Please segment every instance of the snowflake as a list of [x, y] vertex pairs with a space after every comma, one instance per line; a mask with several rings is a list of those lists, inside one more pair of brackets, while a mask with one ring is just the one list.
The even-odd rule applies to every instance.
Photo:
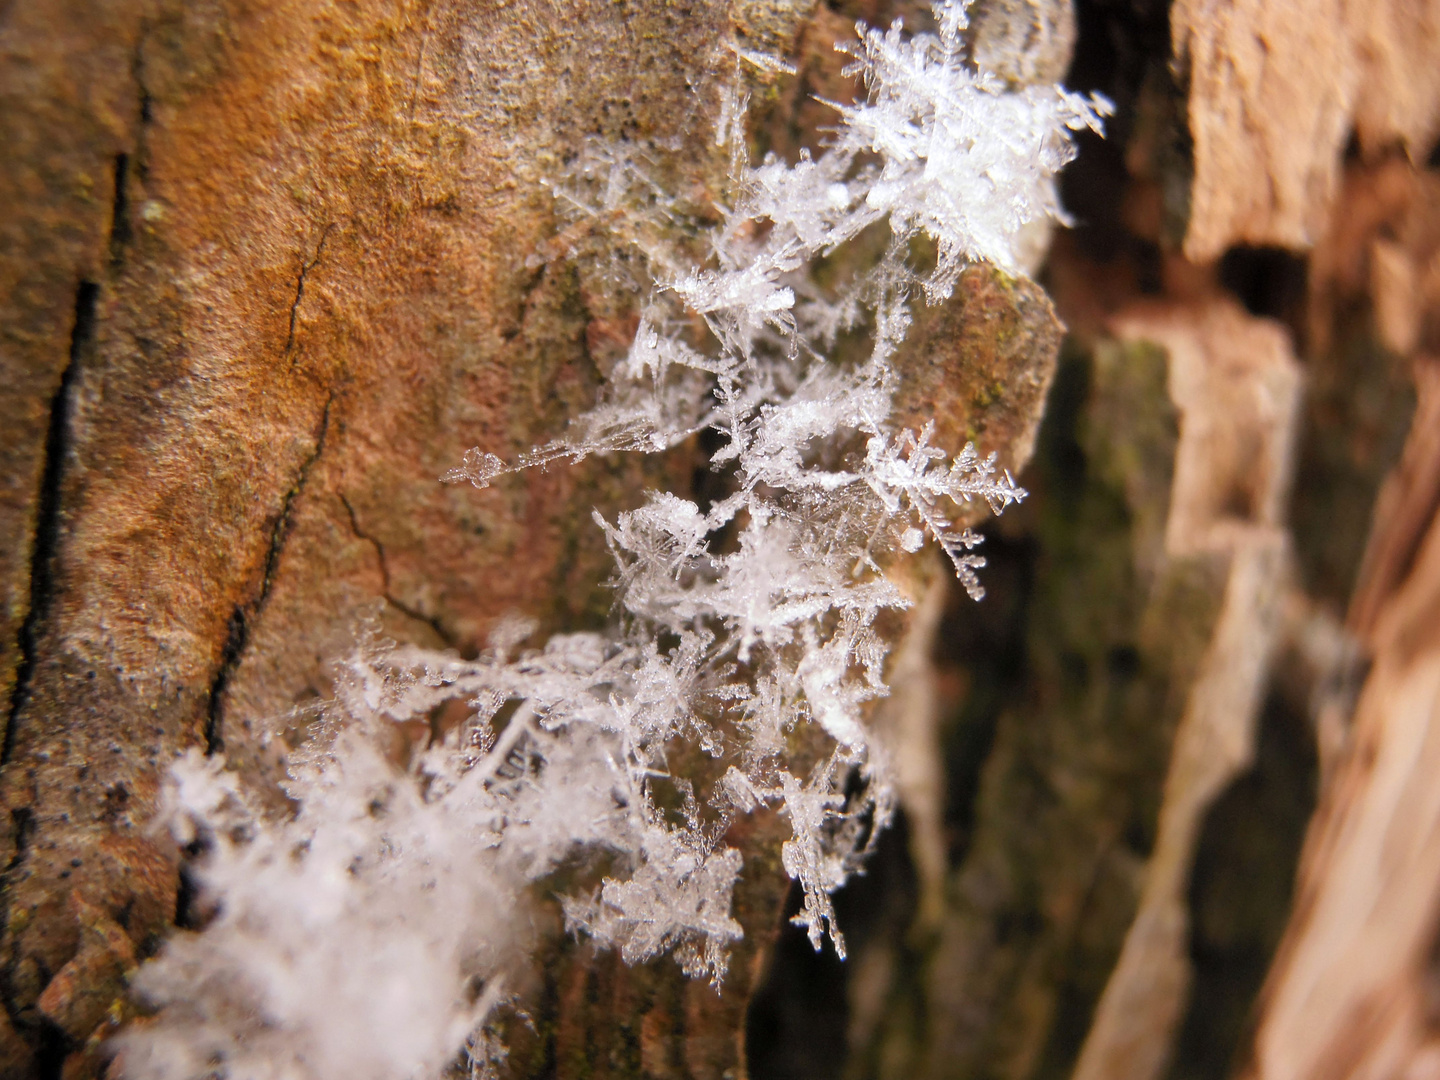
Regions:
[[[1018, 232], [1032, 220], [1060, 216], [1052, 178], [1073, 154], [1072, 131], [1098, 126], [1109, 105], [1052, 88], [1011, 89], [964, 60], [965, 3], [937, 3], [937, 35], [864, 29], [847, 49], [868, 93], [861, 103], [835, 106], [839, 127], [823, 155], [747, 163], [739, 91], [728, 94], [719, 135], [734, 161], [733, 186], [699, 261], [668, 241], [682, 201], [662, 190], [639, 153], [591, 144], [555, 187], [558, 206], [637, 252], [651, 277], [637, 334], [597, 404], [557, 439], [510, 462], [477, 447], [445, 479], [484, 487], [506, 473], [610, 452], [661, 452], [707, 427], [720, 436], [712, 460], [729, 492], [707, 509], [675, 493], [651, 493], [641, 507], [598, 522], [614, 555], [617, 620], [609, 632], [559, 635], [538, 649], [519, 649], [534, 628], [503, 622], [476, 660], [366, 640], [340, 668], [335, 698], [305, 716], [313, 736], [289, 764], [293, 817], [269, 818], [218, 760], [189, 755], [172, 770], [164, 815], [178, 842], [206, 849], [197, 871], [202, 901], [217, 912], [203, 934], [178, 936], [135, 979], [160, 1015], [123, 1039], [126, 1076], [322, 1077], [350, 1080], [436, 1076], [467, 1048], [473, 1076], [491, 1076], [504, 1053], [493, 1026], [507, 980], [531, 948], [527, 895], [563, 865], [605, 865], [604, 879], [563, 899], [567, 924], [639, 963], [669, 950], [689, 974], [719, 981], [741, 929], [729, 912], [742, 857], [723, 840], [734, 820], [769, 806], [791, 824], [781, 862], [804, 892], [798, 921], [818, 949], [827, 933], [844, 954], [830, 896], [854, 870], [890, 813], [886, 772], [863, 722], [866, 703], [886, 693], [878, 614], [909, 605], [882, 567], [885, 555], [937, 542], [978, 600], [979, 536], [952, 523], [953, 509], [981, 499], [997, 514], [1026, 493], [970, 444], [951, 459], [932, 434], [891, 428], [892, 357], [909, 329], [911, 296], [941, 300], [966, 262], [983, 259], [1013, 270]], [[892, 239], [876, 262], [827, 291], [808, 276], [811, 265], [883, 221]], [[467, 719], [401, 767], [385, 754], [395, 724], [428, 719], [449, 702], [466, 703]], [[788, 733], [813, 724], [834, 744], [830, 756], [799, 780]], [[840, 332], [867, 331], [869, 357], [844, 366], [825, 357]], [[910, 242], [923, 234], [939, 251], [928, 272], [909, 265]], [[735, 60], [781, 70], [773, 60], [737, 51]]]

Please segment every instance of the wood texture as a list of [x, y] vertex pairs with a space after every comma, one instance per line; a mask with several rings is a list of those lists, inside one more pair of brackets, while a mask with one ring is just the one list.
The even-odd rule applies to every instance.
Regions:
[[[694, 448], [652, 462], [620, 457], [508, 478], [482, 493], [436, 482], [473, 445], [508, 456], [555, 436], [588, 402], [635, 330], [638, 300], [610, 282], [602, 241], [561, 233], [547, 181], [591, 137], [642, 146], [677, 191], [717, 192], [726, 161], [711, 137], [720, 83], [735, 74], [733, 43], [786, 55], [817, 15], [813, 2], [508, 4], [128, 0], [119, 4], [0, 5], [0, 197], [6, 204], [0, 272], [0, 690], [9, 709], [0, 787], [7, 815], [0, 974], [0, 1074], [90, 1076], [104, 1069], [103, 1039], [135, 1012], [125, 980], [177, 925], [190, 925], [182, 854], [151, 829], [160, 778], [176, 753], [198, 744], [262, 781], [278, 774], [286, 748], [306, 735], [285, 716], [329, 691], [327, 662], [349, 651], [362, 622], [398, 639], [471, 652], [503, 615], [533, 615], [543, 631], [594, 626], [607, 614], [609, 557], [589, 514], [637, 504], [645, 486], [690, 487]], [[744, 1071], [744, 1011], [786, 896], [774, 820], [735, 838], [754, 866], [736, 905], [750, 938], [723, 995], [685, 980], [667, 959], [641, 972], [563, 941], [551, 898], [537, 897], [537, 918], [552, 936], [531, 982], [537, 1030], [517, 1035], [513, 1065], [528, 1074], [722, 1077]], [[946, 437], [973, 436], [1017, 468], [1030, 453], [1061, 332], [1041, 289], [985, 272], [967, 273], [957, 310], [911, 344], [908, 363], [926, 374], [924, 413], [943, 412]], [[827, 52], [822, 64], [836, 82], [844, 58]], [[773, 82], [753, 73], [752, 93], [774, 95]], [[810, 121], [779, 115], [775, 122], [800, 132]]]

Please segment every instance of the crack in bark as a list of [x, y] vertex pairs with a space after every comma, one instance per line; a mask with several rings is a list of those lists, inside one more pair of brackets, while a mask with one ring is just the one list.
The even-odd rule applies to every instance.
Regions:
[[251, 628], [267, 601], [271, 591], [281, 552], [290, 530], [294, 503], [305, 487], [310, 473], [324, 450], [335, 394], [333, 390], [325, 402], [313, 451], [298, 468], [295, 480], [284, 496], [279, 514], [272, 529], [259, 590], [251, 602], [236, 604], [230, 616], [227, 636], [219, 665], [210, 685], [205, 729], [206, 755], [212, 755], [224, 750], [222, 725], [225, 693], [248, 644]]
[[149, 20], [142, 19], [131, 62], [131, 73], [139, 92], [140, 120], [142, 127], [149, 125], [152, 121], [152, 98], [144, 77], [144, 50], [151, 28]]
[[326, 226], [317, 245], [314, 257], [307, 261], [302, 260], [301, 267], [297, 277], [296, 293], [290, 309], [288, 334], [283, 354], [287, 358], [291, 358], [291, 367], [294, 363], [293, 355], [295, 348], [299, 309], [303, 299], [305, 283], [309, 274], [319, 262], [323, 254], [323, 250], [330, 234], [336, 226], [332, 223]]
[[338, 496], [347, 513], [352, 532], [357, 538], [369, 543], [376, 553], [382, 580], [382, 596], [385, 601], [406, 616], [429, 626], [448, 647], [455, 647], [456, 643], [453, 635], [445, 629], [438, 616], [430, 615], [396, 598], [392, 592], [392, 581], [384, 546], [380, 540], [362, 529], [353, 506], [343, 492], [338, 492]]
[[[34, 811], [28, 807], [20, 807], [11, 811], [14, 841], [14, 853], [8, 863], [0, 873], [0, 924], [8, 928], [10, 924], [11, 887], [12, 877], [25, 860], [36, 826]], [[8, 935], [8, 954], [0, 971], [0, 1003], [16, 1031], [24, 1036], [27, 1027], [26, 1020], [15, 1000], [14, 985], [15, 975], [20, 959], [16, 936], [13, 932]]]
[[131, 240], [132, 232], [129, 216], [128, 184], [129, 176], [129, 155], [123, 152], [116, 155], [114, 166], [114, 182], [111, 226], [108, 243], [111, 273], [117, 272], [123, 264], [124, 250]]
[[36, 1026], [37, 1042], [34, 1075], [37, 1080], [62, 1080], [64, 1061], [69, 1054], [79, 1048], [58, 1024], [43, 1015]]
[[20, 660], [15, 674], [0, 757], [0, 764], [8, 763], [13, 755], [20, 713], [30, 700], [32, 679], [37, 665], [41, 624], [46, 617], [54, 589], [54, 564], [61, 532], [61, 488], [70, 439], [70, 421], [74, 389], [83, 360], [94, 348], [98, 285], [82, 280], [77, 290], [74, 321], [69, 348], [69, 359], [51, 402], [41, 478], [36, 501], [37, 506], [30, 564], [30, 604], [18, 636]]

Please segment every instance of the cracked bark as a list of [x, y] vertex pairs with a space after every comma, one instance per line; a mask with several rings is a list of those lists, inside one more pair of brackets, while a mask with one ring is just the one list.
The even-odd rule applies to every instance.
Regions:
[[[327, 660], [349, 650], [357, 623], [376, 613], [383, 635], [469, 651], [511, 610], [537, 616], [544, 630], [593, 626], [606, 615], [608, 559], [588, 515], [630, 504], [645, 486], [685, 490], [694, 461], [604, 461], [504, 480], [481, 494], [434, 483], [473, 444], [507, 456], [551, 437], [589, 400], [636, 316], [575, 232], [558, 226], [543, 179], [592, 134], [676, 146], [673, 184], [708, 184], [722, 166], [704, 133], [716, 51], [736, 28], [750, 45], [796, 57], [800, 79], [756, 89], [761, 147], [794, 154], [832, 117], [805, 95], [846, 96], [834, 41], [915, 3], [578, 3], [562, 22], [531, 0], [515, 4], [80, 0], [0, 10], [0, 469], [0, 701], [7, 703], [0, 866], [0, 1075], [88, 1077], [104, 1069], [103, 1038], [132, 1013], [124, 974], [175, 926], [197, 925], [183, 859], [147, 832], [166, 762], [190, 746], [219, 750], [250, 776], [274, 776], [288, 738], [272, 721], [328, 692]], [[1429, 8], [1375, 1], [1368, 43], [1401, 57], [1384, 78], [1414, 85], [1414, 115], [1382, 110], [1372, 87], [1339, 103], [1311, 93], [1273, 111], [1221, 77], [1254, 23], [1283, 51], [1288, 14], [1241, 2], [1223, 26], [1207, 4], [1079, 4], [1077, 86], [1098, 86], [1121, 104], [1109, 147], [1088, 146], [1065, 196], [1082, 228], [1062, 239], [1045, 277], [1074, 332], [1057, 386], [1047, 357], [1058, 331], [1037, 288], [972, 271], [949, 308], [919, 315], [917, 373], [900, 410], [1023, 458], [1047, 391], [1052, 412], [1024, 507], [993, 531], [985, 606], [949, 604], [941, 621], [925, 754], [943, 760], [947, 790], [910, 837], [926, 865], [921, 920], [903, 831], [839, 904], [855, 954], [846, 968], [785, 937], [766, 960], [785, 886], [775, 862], [755, 861], [736, 909], [750, 936], [723, 997], [681, 979], [668, 960], [635, 970], [555, 933], [536, 962], [534, 1031], [516, 1033], [513, 1075], [720, 1077], [1057, 1077], [1069, 1074], [1140, 895], [1173, 728], [1214, 613], [1215, 579], [1155, 574], [1176, 435], [1153, 352], [1114, 341], [1104, 320], [1143, 292], [1191, 303], [1186, 284], [1230, 271], [1184, 263], [1181, 248], [1216, 256], [1236, 241], [1291, 242], [1319, 221], [1343, 171], [1336, 239], [1309, 261], [1313, 325], [1270, 295], [1307, 264], [1231, 251], [1261, 282], [1245, 304], [1294, 328], [1311, 386], [1292, 533], [1312, 608], [1345, 605], [1372, 496], [1404, 433], [1409, 375], [1374, 343], [1373, 307], [1391, 353], [1436, 355], [1433, 228], [1397, 206], [1437, 205], [1431, 176], [1398, 156], [1340, 166], [1331, 119], [1354, 108], [1365, 154], [1402, 135], [1417, 162], [1433, 138]], [[1266, 699], [1257, 765], [1217, 800], [1201, 831], [1190, 893], [1196, 974], [1169, 1080], [1221, 1080], [1284, 917], [1296, 841], [1280, 835], [1308, 813], [1306, 710], [1314, 673]], [[1040, 34], [1045, 77], [1063, 68], [1073, 26], [1064, 5], [995, 0], [975, 11], [982, 38]], [[1420, 541], [1396, 524], [1368, 559], [1376, 605], [1389, 595]], [[1404, 286], [1361, 301], [1353, 267], [1375, 264]], [[1172, 30], [1199, 74], [1181, 91], [1168, 71]], [[1239, 876], [1260, 901], [1227, 901], [1223, 882]], [[1264, 144], [1239, 170], [1214, 151]], [[1301, 50], [1302, 89], [1329, 72]], [[1434, 494], [1428, 457], [1406, 482]], [[775, 839], [761, 829], [734, 842], [758, 852]], [[1232, 137], [1204, 126], [1224, 117], [1249, 126]], [[1397, 504], [1395, 521], [1434, 517]]]
[[[473, 651], [496, 619], [516, 611], [538, 617], [543, 631], [593, 626], [607, 616], [609, 557], [589, 515], [632, 505], [646, 486], [685, 490], [695, 471], [690, 449], [650, 462], [620, 458], [511, 478], [480, 494], [435, 482], [475, 443], [508, 456], [552, 436], [587, 403], [635, 326], [635, 298], [615, 295], [603, 254], [558, 233], [546, 180], [557, 162], [595, 134], [670, 146], [669, 185], [710, 185], [727, 164], [706, 136], [715, 72], [729, 73], [731, 34], [783, 53], [813, 12], [811, 3], [582, 5], [562, 24], [520, 6], [257, 3], [131, 0], [45, 16], [13, 8], [0, 46], [28, 56], [27, 67], [0, 56], [4, 199], [20, 210], [0, 226], [30, 246], [3, 272], [51, 281], [50, 292], [6, 288], [5, 416], [23, 419], [64, 387], [65, 470], [44, 463], [45, 423], [0, 424], [0, 447], [28, 494], [0, 505], [0, 527], [36, 553], [33, 589], [28, 565], [3, 563], [7, 602], [1, 644], [28, 657], [19, 689], [10, 652], [0, 666], [14, 722], [0, 788], [14, 831], [6, 840], [0, 1073], [94, 1075], [104, 1067], [103, 1039], [134, 1011], [124, 977], [172, 928], [197, 921], [179, 853], [148, 831], [167, 762], [190, 746], [219, 752], [250, 777], [274, 779], [289, 737], [272, 722], [329, 691], [327, 662], [352, 648], [357, 625], [375, 613], [386, 636]], [[655, 987], [667, 1018], [650, 1049], [682, 1074], [709, 1076], [740, 1068], [746, 990], [761, 974], [756, 950], [718, 1003], [667, 966], [637, 974], [559, 943], [547, 978], [579, 995], [598, 978], [622, 996]], [[1027, 364], [1026, 398], [1003, 417], [962, 393], [963, 424], [1023, 453], [1050, 370], [1057, 329], [1039, 292], [1022, 286], [1027, 311], [1011, 351], [988, 358], [982, 335], [947, 359], [1003, 381], [1006, 365]], [[578, 1006], [516, 1060], [603, 1053], [628, 1062], [625, 1030]], [[772, 857], [740, 905], [758, 951], [774, 927], [785, 881]], [[91, 281], [82, 361], [63, 383], [78, 280]], [[969, 294], [979, 310], [1006, 319], [1015, 284], [975, 280]], [[92, 97], [72, 100], [77, 79]]]
[[345, 509], [353, 533], [357, 538], [370, 543], [375, 552], [382, 583], [382, 595], [387, 603], [406, 616], [431, 628], [446, 645], [453, 648], [457, 645], [453, 634], [447, 631], [437, 616], [429, 615], [395, 597], [392, 590], [392, 581], [384, 546], [380, 540], [362, 529], [352, 503], [341, 491], [338, 496]]
[[302, 257], [302, 264], [297, 276], [295, 297], [289, 311], [289, 327], [284, 352], [285, 357], [291, 357], [295, 349], [297, 321], [301, 304], [304, 297], [304, 289], [307, 276], [318, 264], [323, 254], [325, 244], [335, 226], [332, 222], [325, 227], [317, 244], [314, 256], [306, 262]]
[[[721, 166], [695, 121], [724, 40], [747, 16], [712, 5], [593, 5], [564, 26], [521, 9], [371, 3], [331, 10], [300, 2], [129, 0], [118, 4], [6, 9], [0, 39], [0, 196], [6, 204], [0, 265], [0, 456], [0, 697], [7, 709], [0, 986], [0, 1075], [96, 1075], [104, 1066], [103, 1038], [134, 1009], [123, 980], [177, 922], [194, 922], [180, 853], [148, 831], [166, 764], [188, 746], [220, 751], [239, 769], [272, 779], [278, 766], [269, 720], [328, 692], [328, 661], [352, 648], [356, 626], [377, 609], [386, 635], [473, 650], [497, 617], [525, 611], [550, 629], [594, 624], [606, 610], [604, 541], [587, 525], [592, 505], [612, 514], [644, 487], [688, 480], [691, 463], [613, 461], [516, 480], [477, 497], [435, 482], [476, 441], [507, 455], [548, 438], [591, 400], [600, 376], [591, 344], [629, 316], [610, 299], [601, 266], [578, 267], [546, 244], [555, 232], [550, 197], [539, 181], [590, 134], [684, 141], [684, 183], [702, 183]], [[768, 17], [786, 33], [805, 15], [783, 5]], [[296, 267], [293, 238], [310, 235]], [[534, 116], [556, 118], [537, 135]]]
[[53, 561], [60, 534], [60, 493], [72, 408], [72, 397], [83, 353], [94, 345], [97, 285], [84, 280], [76, 291], [74, 325], [71, 335], [68, 362], [60, 377], [60, 384], [49, 406], [43, 470], [36, 498], [36, 518], [30, 560], [30, 606], [19, 632], [19, 662], [16, 668], [0, 760], [0, 766], [11, 760], [20, 714], [28, 700], [37, 660], [39, 626], [48, 608], [53, 588]]
[[[228, 630], [219, 665], [210, 684], [204, 732], [206, 755], [224, 751], [223, 714], [226, 691], [246, 649], [253, 624], [260, 616], [271, 591], [283, 547], [290, 531], [294, 504], [303, 492], [311, 471], [323, 452], [335, 396], [333, 391], [325, 401], [313, 450], [300, 465], [293, 484], [285, 493], [270, 536], [269, 545], [265, 553], [258, 589], [253, 599], [235, 607], [229, 619]], [[292, 307], [292, 333], [295, 312]], [[297, 291], [296, 307], [300, 303]]]

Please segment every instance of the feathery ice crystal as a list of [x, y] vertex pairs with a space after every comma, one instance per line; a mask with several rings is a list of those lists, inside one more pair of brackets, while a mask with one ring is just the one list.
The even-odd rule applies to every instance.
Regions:
[[[176, 937], [136, 980], [160, 1015], [123, 1042], [126, 1076], [407, 1080], [438, 1075], [465, 1048], [480, 1072], [498, 1050], [489, 1025], [529, 944], [526, 890], [585, 853], [606, 855], [611, 873], [594, 892], [564, 899], [566, 922], [637, 963], [669, 950], [689, 974], [723, 978], [728, 947], [742, 936], [729, 908], [742, 858], [723, 841], [732, 820], [763, 806], [778, 808], [794, 830], [781, 858], [805, 894], [799, 922], [818, 949], [826, 932], [844, 955], [829, 896], [855, 870], [889, 810], [884, 765], [862, 722], [863, 703], [885, 693], [877, 614], [909, 603], [881, 569], [886, 554], [938, 541], [970, 594], [979, 599], [977, 535], [951, 525], [945, 506], [983, 498], [996, 513], [1025, 493], [969, 445], [953, 461], [922, 432], [891, 430], [892, 356], [907, 332], [911, 294], [942, 301], [966, 261], [987, 260], [1013, 271], [1018, 232], [1032, 220], [1059, 216], [1052, 177], [1073, 155], [1071, 131], [1099, 125], [1108, 103], [1049, 88], [1010, 89], [962, 57], [966, 3], [937, 2], [938, 35], [864, 29], [848, 49], [869, 93], [861, 103], [836, 106], [840, 125], [822, 156], [746, 163], [738, 89], [724, 103], [720, 141], [731, 146], [733, 194], [698, 263], [665, 244], [665, 221], [680, 201], [658, 189], [638, 160], [611, 146], [591, 145], [555, 189], [563, 211], [603, 223], [643, 258], [650, 291], [634, 341], [597, 404], [557, 440], [509, 464], [476, 449], [447, 478], [485, 486], [502, 472], [616, 451], [659, 452], [708, 427], [721, 436], [711, 466], [728, 474], [730, 493], [709, 507], [663, 492], [612, 522], [596, 516], [616, 559], [617, 620], [610, 632], [557, 635], [541, 650], [515, 653], [530, 629], [505, 623], [478, 660], [367, 641], [338, 671], [336, 697], [317, 714], [315, 737], [290, 762], [291, 819], [268, 818], [220, 760], [192, 754], [174, 768], [165, 817], [179, 842], [204, 841], [199, 886], [217, 913], [203, 933]], [[460, 700], [468, 718], [402, 770], [385, 755], [388, 729]], [[875, 265], [826, 293], [807, 276], [811, 264], [876, 225], [888, 226], [889, 243]], [[834, 746], [818, 765], [795, 776], [786, 746], [796, 725], [819, 724]], [[867, 332], [870, 356], [849, 366], [827, 361], [839, 334]], [[671, 766], [685, 758], [712, 762], [708, 791]], [[917, 271], [907, 255], [923, 234], [937, 251], [932, 269]]]

